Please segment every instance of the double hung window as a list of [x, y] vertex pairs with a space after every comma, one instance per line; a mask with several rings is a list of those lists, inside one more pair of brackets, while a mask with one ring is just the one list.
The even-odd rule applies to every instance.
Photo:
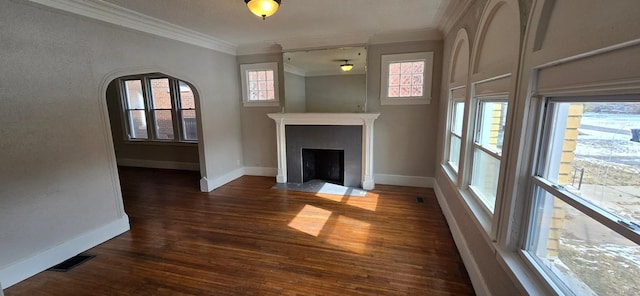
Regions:
[[532, 177], [532, 216], [524, 253], [538, 269], [550, 277], [558, 289], [569, 295], [635, 295], [640, 289], [640, 193], [640, 109], [640, 99], [636, 100], [597, 97], [582, 100], [574, 98], [548, 98], [541, 104], [540, 131]]
[[173, 78], [153, 75], [143, 75], [120, 78], [120, 89], [126, 129], [126, 136], [129, 141], [190, 142], [198, 141], [196, 121], [195, 96], [190, 86], [185, 82]]
[[464, 107], [465, 103], [463, 98], [454, 98], [451, 100], [450, 111], [449, 124], [448, 137], [449, 141], [447, 161], [448, 165], [457, 173], [459, 171], [460, 157], [462, 138], [462, 129], [464, 113]]
[[476, 120], [474, 138], [471, 154], [472, 160], [471, 176], [469, 187], [474, 195], [479, 199], [489, 212], [493, 213], [495, 208], [502, 153], [502, 147], [506, 122], [507, 106], [507, 99], [478, 99], [478, 104], [476, 110]]

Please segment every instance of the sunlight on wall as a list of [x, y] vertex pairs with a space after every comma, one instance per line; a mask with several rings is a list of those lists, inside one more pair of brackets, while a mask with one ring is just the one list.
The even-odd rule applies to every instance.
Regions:
[[339, 247], [361, 254], [365, 252], [370, 228], [370, 223], [340, 215], [336, 220], [331, 232], [327, 237], [326, 242]]
[[309, 205], [305, 205], [303, 208], [296, 216], [288, 225], [288, 226], [303, 232], [317, 237], [331, 215], [333, 212], [316, 207]]

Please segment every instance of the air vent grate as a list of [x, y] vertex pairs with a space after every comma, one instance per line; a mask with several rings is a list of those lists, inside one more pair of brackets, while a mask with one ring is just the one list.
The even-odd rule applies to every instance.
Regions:
[[418, 203], [424, 203], [424, 198], [422, 197], [417, 197], [416, 199]]
[[66, 272], [93, 258], [95, 257], [95, 255], [87, 254], [80, 254], [65, 260], [65, 261], [54, 266], [48, 269], [50, 271], [62, 272]]

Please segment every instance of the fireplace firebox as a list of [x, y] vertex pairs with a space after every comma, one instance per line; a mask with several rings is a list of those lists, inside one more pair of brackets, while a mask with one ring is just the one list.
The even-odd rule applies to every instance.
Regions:
[[306, 149], [302, 148], [303, 172], [303, 182], [314, 180], [321, 180], [340, 185], [344, 185], [344, 150], [322, 149]]

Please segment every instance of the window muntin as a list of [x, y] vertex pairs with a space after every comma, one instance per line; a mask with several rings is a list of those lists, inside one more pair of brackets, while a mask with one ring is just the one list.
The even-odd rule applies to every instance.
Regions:
[[640, 100], [635, 102], [591, 101], [548, 99], [546, 105], [538, 158], [534, 175], [533, 216], [528, 242], [525, 249], [540, 269], [550, 275], [561, 288], [577, 295], [623, 295], [632, 294], [640, 288], [640, 283], [635, 275], [640, 274], [640, 206], [636, 201], [640, 198], [636, 193], [640, 187], [640, 162], [637, 157], [640, 153], [640, 139], [635, 137], [634, 130], [640, 129]]
[[433, 52], [419, 52], [417, 53], [395, 54], [382, 55], [381, 60], [382, 65], [380, 97], [382, 105], [410, 104], [430, 104], [431, 84], [433, 61]]
[[470, 182], [469, 187], [471, 191], [483, 204], [490, 213], [494, 213], [496, 200], [498, 182], [500, 171], [500, 165], [504, 132], [506, 123], [507, 103], [506, 99], [479, 99], [476, 114], [475, 132], [472, 151], [472, 158], [473, 156]]
[[451, 103], [450, 124], [450, 128], [448, 132], [449, 138], [449, 148], [447, 161], [451, 168], [457, 173], [459, 170], [460, 156], [460, 152], [462, 140], [462, 129], [464, 113], [464, 100], [460, 99], [454, 99]]
[[240, 65], [241, 71], [243, 102], [245, 107], [279, 106], [278, 68], [277, 63], [259, 63], [257, 64], [244, 64]]
[[[195, 125], [196, 113], [193, 93], [187, 83], [173, 78], [159, 76], [155, 75], [141, 75], [131, 76], [120, 79], [121, 90], [126, 129], [126, 138], [132, 141], [194, 142], [198, 139]], [[152, 126], [148, 126], [147, 122], [153, 122]], [[187, 99], [180, 99], [183, 94]], [[186, 107], [182, 107], [184, 100]]]

